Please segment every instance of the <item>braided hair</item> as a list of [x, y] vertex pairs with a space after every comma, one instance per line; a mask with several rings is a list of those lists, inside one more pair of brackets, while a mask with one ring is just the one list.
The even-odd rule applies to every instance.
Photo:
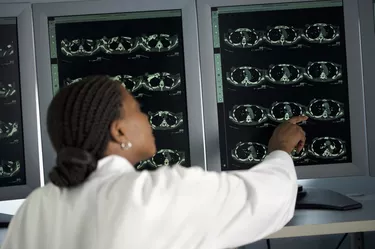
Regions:
[[53, 99], [48, 109], [47, 118], [47, 125], [48, 133], [54, 148], [57, 152], [56, 165], [48, 175], [52, 183], [60, 187], [72, 187], [81, 184], [97, 168], [97, 161], [103, 157], [108, 144], [111, 138], [110, 129], [111, 123], [115, 120], [121, 118], [121, 111], [123, 95], [120, 88], [120, 84], [106, 76], [89, 76], [73, 84], [61, 89]]

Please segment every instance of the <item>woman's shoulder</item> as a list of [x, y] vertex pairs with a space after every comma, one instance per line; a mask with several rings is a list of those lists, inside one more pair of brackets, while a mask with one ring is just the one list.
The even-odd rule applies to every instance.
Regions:
[[50, 183], [43, 186], [37, 188], [32, 191], [26, 198], [24, 202], [24, 204], [27, 204], [33, 202], [39, 202], [39, 201], [47, 196], [49, 196], [53, 190], [56, 191], [56, 187], [52, 184], [51, 185]]

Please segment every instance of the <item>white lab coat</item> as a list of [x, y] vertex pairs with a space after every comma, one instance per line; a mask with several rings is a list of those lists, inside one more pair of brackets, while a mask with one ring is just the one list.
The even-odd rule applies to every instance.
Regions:
[[99, 161], [97, 170], [91, 174], [87, 182], [73, 189], [59, 188], [50, 184], [36, 190], [27, 198], [16, 214], [11, 223], [2, 249], [215, 249], [230, 248], [254, 242], [280, 229], [293, 217], [297, 191], [296, 173], [290, 155], [281, 151], [276, 151], [268, 155], [263, 162], [249, 170], [228, 173], [206, 172], [199, 167], [186, 168], [179, 166], [161, 168], [153, 172], [137, 172], [127, 160], [118, 156], [109, 156]]

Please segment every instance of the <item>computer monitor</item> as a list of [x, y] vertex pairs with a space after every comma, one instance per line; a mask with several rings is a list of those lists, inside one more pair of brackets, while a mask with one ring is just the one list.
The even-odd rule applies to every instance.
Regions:
[[199, 71], [198, 41], [195, 6], [189, 1], [155, 1], [151, 2], [138, 1], [113, 1], [109, 4], [105, 2], [38, 4], [34, 6], [34, 17], [36, 33], [37, 63], [41, 109], [43, 150], [44, 154], [45, 177], [54, 165], [55, 152], [53, 150], [46, 131], [46, 112], [52, 98], [61, 88], [74, 83], [83, 77], [95, 74], [107, 75], [119, 81], [141, 104], [143, 111], [148, 114], [155, 136], [158, 151], [153, 157], [136, 165], [139, 170], [146, 169], [150, 170], [179, 163], [184, 166], [199, 165], [204, 167], [203, 130]]
[[249, 6], [240, 1], [208, 0], [198, 0], [198, 15], [205, 118], [205, 125], [211, 128], [206, 130], [208, 169], [217, 170], [226, 170], [247, 169], [262, 161], [267, 153], [267, 143], [277, 125], [293, 116], [305, 115], [310, 118], [301, 125], [306, 132], [307, 143], [302, 153], [292, 153], [299, 179], [345, 176], [364, 175], [368, 173], [368, 162], [364, 99], [364, 89], [362, 77], [358, 3], [350, 0], [306, 1], [253, 1]]
[[[41, 144], [39, 126], [39, 117], [37, 97], [37, 91], [33, 34], [31, 4], [0, 4], [0, 116], [0, 201], [12, 200], [25, 198], [28, 194], [41, 185], [41, 177], [40, 170], [42, 166], [41, 161]], [[5, 218], [0, 215], [0, 227]], [[10, 221], [6, 217], [5, 220]]]

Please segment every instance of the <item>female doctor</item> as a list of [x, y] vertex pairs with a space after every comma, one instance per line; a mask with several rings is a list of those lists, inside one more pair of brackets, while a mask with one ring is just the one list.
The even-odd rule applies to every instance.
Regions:
[[293, 217], [297, 190], [296, 174], [290, 154], [294, 148], [303, 149], [306, 135], [297, 123], [307, 119], [303, 117], [295, 117], [277, 127], [269, 142], [269, 153], [263, 162], [249, 170], [225, 172], [207, 172], [198, 167], [185, 168], [178, 165], [171, 167], [162, 167], [155, 171], [136, 171], [133, 165], [152, 156], [156, 151], [153, 134], [147, 116], [141, 112], [138, 102], [117, 82], [103, 76], [91, 76], [83, 79], [79, 82], [64, 88], [55, 96], [49, 107], [47, 117], [48, 132], [54, 148], [57, 153], [56, 165], [50, 173], [50, 183], [30, 194], [12, 220], [2, 249], [218, 249], [235, 247], [257, 241], [282, 228]]

